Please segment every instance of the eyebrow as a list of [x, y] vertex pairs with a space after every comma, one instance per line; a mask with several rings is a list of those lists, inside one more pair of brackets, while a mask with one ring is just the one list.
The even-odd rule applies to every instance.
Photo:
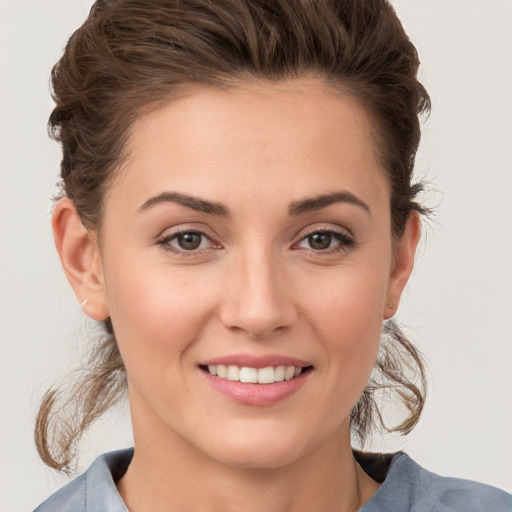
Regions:
[[371, 214], [371, 210], [367, 203], [366, 203], [349, 191], [338, 191], [326, 194], [325, 194], [291, 203], [289, 210], [289, 215], [294, 216], [319, 210], [336, 203], [348, 203], [360, 207], [368, 213]]
[[[219, 203], [209, 201], [186, 194], [173, 192], [164, 192], [147, 200], [137, 211], [140, 213], [145, 211], [158, 204], [170, 202], [176, 203], [199, 212], [220, 216], [229, 217], [229, 209], [225, 206]], [[349, 191], [337, 191], [330, 193], [321, 195], [314, 197], [292, 202], [289, 207], [288, 212], [290, 216], [297, 216], [302, 214], [320, 210], [336, 203], [347, 203], [355, 205], [371, 213], [369, 206], [363, 201]]]
[[176, 203], [191, 209], [201, 212], [218, 216], [229, 216], [229, 212], [228, 208], [221, 204], [204, 200], [190, 195], [172, 192], [165, 192], [147, 200], [143, 205], [139, 207], [137, 211], [141, 213], [158, 204], [171, 202], [172, 203]]

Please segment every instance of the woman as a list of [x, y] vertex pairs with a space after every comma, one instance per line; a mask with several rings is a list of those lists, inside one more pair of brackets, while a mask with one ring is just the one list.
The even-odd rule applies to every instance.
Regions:
[[74, 444], [88, 425], [117, 399], [127, 383], [136, 449], [99, 457], [89, 471], [47, 501], [37, 510], [109, 510], [238, 509], [307, 510], [510, 510], [510, 496], [496, 489], [466, 481], [444, 479], [426, 472], [405, 455], [377, 456], [352, 452], [350, 430], [364, 440], [381, 414], [376, 402], [378, 389], [397, 390], [395, 400], [406, 408], [405, 419], [393, 429], [407, 434], [418, 421], [424, 398], [424, 370], [418, 353], [391, 321], [411, 270], [420, 233], [419, 215], [426, 210], [414, 200], [421, 187], [411, 182], [419, 134], [418, 114], [429, 110], [429, 97], [416, 78], [418, 57], [391, 8], [384, 2], [239, 2], [96, 2], [89, 18], [72, 38], [52, 77], [57, 105], [49, 121], [63, 146], [63, 198], [54, 206], [53, 231], [64, 270], [86, 315], [104, 324], [108, 336], [96, 355], [97, 369], [78, 387], [76, 424], [54, 424], [57, 394], [46, 395], [38, 419], [36, 438], [42, 459], [54, 468], [67, 469]]

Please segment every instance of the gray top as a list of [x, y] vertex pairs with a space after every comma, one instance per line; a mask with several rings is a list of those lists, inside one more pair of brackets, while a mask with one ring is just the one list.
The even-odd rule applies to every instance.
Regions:
[[[371, 499], [359, 510], [362, 512], [512, 512], [512, 495], [494, 487], [462, 479], [442, 477], [422, 468], [403, 452], [385, 455], [355, 452], [356, 458], [366, 472], [375, 479], [384, 482]], [[125, 472], [133, 456], [133, 448], [104, 454], [98, 457], [86, 472], [75, 479], [47, 499], [33, 512], [129, 512], [117, 491], [115, 483]]]

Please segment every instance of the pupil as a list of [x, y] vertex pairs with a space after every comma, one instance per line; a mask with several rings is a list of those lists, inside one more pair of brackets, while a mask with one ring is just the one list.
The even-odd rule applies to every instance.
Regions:
[[314, 249], [325, 249], [329, 248], [332, 239], [332, 235], [325, 233], [317, 233], [310, 236], [309, 239], [310, 246]]
[[197, 233], [186, 233], [178, 235], [178, 242], [179, 246], [183, 249], [189, 250], [193, 250], [197, 249], [200, 245], [201, 241], [201, 235]]

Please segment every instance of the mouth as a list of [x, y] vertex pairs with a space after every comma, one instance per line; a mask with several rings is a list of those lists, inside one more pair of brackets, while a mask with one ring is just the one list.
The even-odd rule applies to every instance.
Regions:
[[200, 369], [219, 379], [236, 382], [254, 384], [260, 384], [265, 385], [294, 380], [301, 375], [312, 370], [313, 366], [287, 366], [283, 365], [273, 366], [269, 366], [262, 368], [258, 368], [246, 366], [214, 364], [208, 365], [199, 365]]

